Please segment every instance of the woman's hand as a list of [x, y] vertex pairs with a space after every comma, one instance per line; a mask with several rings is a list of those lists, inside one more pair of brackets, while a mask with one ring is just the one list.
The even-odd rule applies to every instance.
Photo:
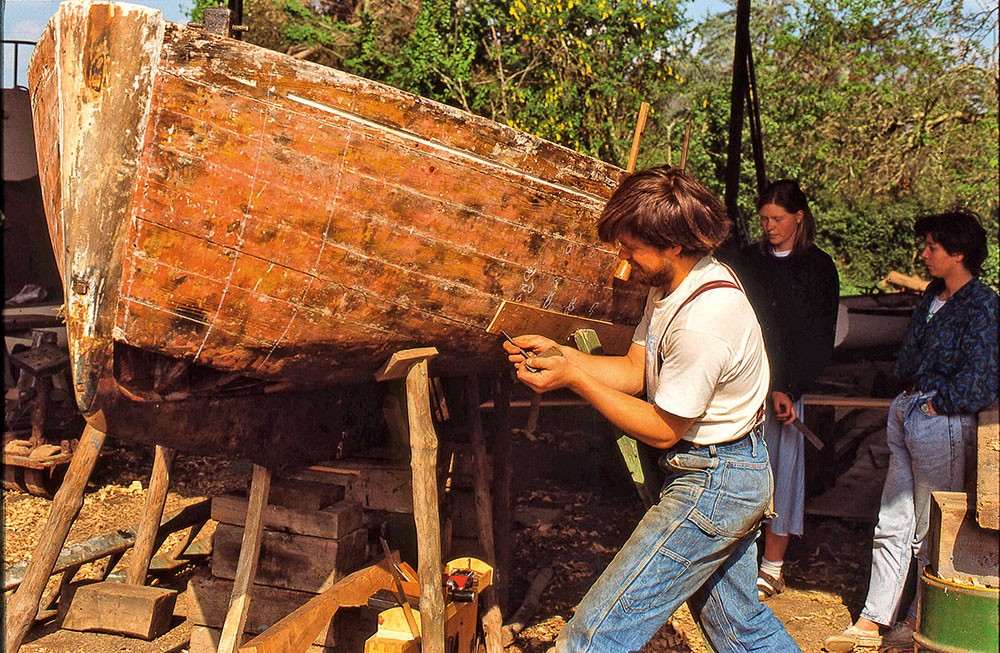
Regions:
[[793, 402], [790, 396], [783, 392], [779, 391], [772, 391], [771, 396], [773, 409], [777, 418], [787, 425], [792, 423], [797, 417]]

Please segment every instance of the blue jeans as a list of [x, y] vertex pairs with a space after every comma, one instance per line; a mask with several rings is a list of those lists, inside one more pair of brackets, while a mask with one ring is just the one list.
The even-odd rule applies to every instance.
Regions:
[[580, 603], [573, 618], [563, 629], [556, 643], [556, 653], [624, 653], [641, 649], [686, 599], [716, 652], [774, 651], [784, 653], [800, 650], [772, 611], [757, 600], [756, 532], [772, 492], [770, 466], [758, 428], [735, 443], [697, 448], [684, 441], [664, 454], [659, 463], [668, 475], [658, 504], [648, 510], [627, 542]]
[[[929, 562], [926, 539], [929, 526], [931, 493], [937, 491], [962, 491], [964, 482], [966, 461], [971, 459], [975, 438], [975, 417], [971, 415], [932, 415], [921, 409], [929, 399], [933, 405], [934, 393], [904, 392], [895, 398], [890, 407], [887, 425], [887, 440], [890, 456], [873, 543], [872, 569], [868, 594], [861, 616], [879, 624], [890, 626], [895, 622], [911, 560], [916, 557], [920, 574]], [[908, 609], [908, 616], [915, 619], [917, 602], [916, 598]]]

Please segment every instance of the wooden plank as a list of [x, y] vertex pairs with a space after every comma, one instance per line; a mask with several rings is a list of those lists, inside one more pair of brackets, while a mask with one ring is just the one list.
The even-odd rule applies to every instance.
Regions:
[[[313, 510], [298, 509], [284, 506], [270, 504], [266, 506], [263, 517], [265, 529], [269, 530], [336, 540], [360, 528], [363, 522], [363, 513], [359, 503], [352, 501], [340, 501], [333, 505]], [[217, 495], [212, 499], [211, 514], [212, 519], [229, 525], [242, 525], [246, 518], [248, 503], [247, 499], [234, 494]]]
[[837, 407], [860, 408], [885, 409], [889, 408], [893, 399], [889, 398], [863, 397], [855, 397], [836, 395], [812, 394], [803, 394], [803, 405], [831, 406]]
[[22, 582], [7, 605], [6, 616], [6, 653], [15, 653], [34, 621], [41, 597], [69, 531], [83, 503], [83, 494], [105, 439], [105, 434], [88, 424], [85, 428], [64, 479], [55, 497], [49, 515]]
[[169, 630], [173, 614], [177, 594], [176, 590], [133, 584], [104, 581], [70, 588], [61, 604], [66, 606], [60, 626], [66, 630], [107, 632], [152, 640]]
[[998, 414], [998, 402], [994, 401], [992, 405], [978, 414], [977, 450], [976, 520], [981, 527], [997, 531], [1000, 527], [1000, 489], [996, 480], [1000, 477], [1000, 414]]
[[[197, 575], [189, 581], [185, 596], [189, 619], [193, 624], [221, 630], [227, 614], [229, 598], [233, 588], [233, 581], [206, 575]], [[252, 635], [263, 633], [288, 615], [312, 600], [316, 595], [311, 593], [282, 589], [258, 584], [254, 586], [253, 597], [243, 631]], [[332, 621], [325, 624], [314, 638], [312, 644], [323, 646], [334, 646], [337, 642], [336, 631], [331, 627]]]
[[621, 325], [603, 321], [568, 315], [563, 313], [538, 308], [515, 302], [503, 300], [487, 329], [488, 333], [499, 334], [502, 329], [513, 336], [527, 334], [536, 334], [546, 336], [561, 344], [568, 344], [574, 331], [581, 329], [592, 329], [598, 334], [605, 353], [611, 355], [624, 355], [628, 351], [634, 331], [634, 326]]
[[254, 465], [251, 481], [251, 485], [246, 525], [242, 532], [240, 552], [235, 574], [234, 586], [219, 646], [219, 653], [234, 653], [240, 644], [249, 606], [253, 584], [258, 565], [263, 529], [263, 510], [266, 506], [270, 487], [271, 473], [266, 467]]
[[[367, 542], [367, 530], [361, 528], [336, 540], [265, 530], [262, 535], [256, 578], [256, 583], [281, 588], [315, 593], [324, 591], [364, 561]], [[217, 577], [231, 579], [236, 577], [237, 560], [243, 535], [243, 529], [229, 524], [219, 524], [216, 530], [213, 549], [212, 572]]]

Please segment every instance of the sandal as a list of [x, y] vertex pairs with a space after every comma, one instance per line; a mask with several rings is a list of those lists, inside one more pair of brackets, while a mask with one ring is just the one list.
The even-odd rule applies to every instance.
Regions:
[[860, 629], [855, 625], [852, 625], [842, 633], [828, 637], [824, 642], [824, 650], [830, 653], [849, 653], [857, 648], [877, 649], [881, 646], [882, 638], [880, 635], [867, 632]]
[[785, 584], [781, 576], [776, 578], [765, 572], [759, 571], [757, 580], [758, 600], [764, 601], [782, 592], [785, 588]]

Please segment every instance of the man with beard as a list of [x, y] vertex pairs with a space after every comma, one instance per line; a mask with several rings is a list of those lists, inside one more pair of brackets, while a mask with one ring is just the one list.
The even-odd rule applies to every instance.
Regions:
[[[729, 236], [731, 225], [720, 202], [705, 188], [677, 168], [661, 167], [641, 171], [626, 177], [609, 200], [597, 225], [601, 240], [618, 244], [620, 257], [630, 262], [637, 280], [650, 287], [644, 314], [625, 356], [592, 356], [537, 335], [523, 335], [504, 345], [521, 381], [537, 392], [569, 387], [627, 434], [664, 451], [659, 462], [667, 477], [658, 502], [648, 510], [627, 542], [581, 602], [556, 642], [556, 653], [622, 653], [640, 649], [686, 600], [715, 651], [799, 651], [776, 616], [757, 599], [756, 533], [772, 493], [770, 467], [761, 431], [762, 409], [770, 380], [760, 327], [736, 275], [710, 255]], [[536, 356], [557, 347], [562, 356]], [[529, 352], [527, 361], [516, 346]]]

